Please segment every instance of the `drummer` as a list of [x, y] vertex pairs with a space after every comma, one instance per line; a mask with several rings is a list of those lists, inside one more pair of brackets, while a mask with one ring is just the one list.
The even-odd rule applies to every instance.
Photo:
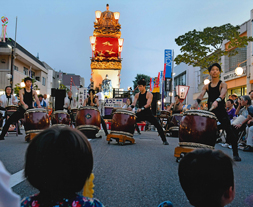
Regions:
[[73, 114], [71, 111], [71, 109], [76, 108], [76, 100], [72, 98], [72, 91], [68, 91], [67, 95], [68, 93], [68, 95], [69, 96], [65, 97], [64, 102], [64, 108], [68, 110], [67, 111], [70, 115], [70, 117], [73, 124], [75, 122]]
[[172, 104], [167, 108], [167, 112], [168, 111], [170, 112], [172, 108], [172, 114], [179, 113], [181, 113], [183, 108], [183, 104], [179, 101], [180, 99], [179, 95], [175, 95], [174, 97], [175, 101], [174, 103], [170, 103]]
[[130, 108], [127, 109], [131, 110], [130, 109], [135, 107], [138, 100], [139, 103], [136, 115], [137, 117], [136, 122], [144, 121], [144, 120], [149, 122], [156, 127], [160, 136], [162, 140], [164, 145], [169, 145], [169, 143], [167, 141], [163, 130], [157, 119], [153, 116], [152, 112], [150, 109], [153, 97], [152, 93], [148, 92], [146, 89], [146, 81], [142, 79], [138, 81], [138, 88], [140, 92], [135, 95], [134, 100]]
[[[84, 100], [83, 106], [88, 106], [99, 107], [99, 103], [98, 98], [95, 97], [95, 91], [92, 89], [91, 89], [88, 91], [89, 97]], [[107, 128], [105, 123], [100, 113], [101, 123], [103, 128], [106, 135], [107, 137], [108, 133]]]
[[[6, 86], [5, 89], [5, 94], [3, 94], [0, 98], [0, 104], [1, 108], [0, 110], [2, 111], [0, 111], [2, 114], [4, 118], [5, 116], [5, 108], [10, 105], [17, 105], [17, 101], [14, 95], [12, 95], [12, 91], [11, 86]], [[5, 121], [5, 119], [3, 124], [4, 126]]]
[[0, 136], [0, 140], [4, 140], [4, 137], [8, 130], [11, 123], [16, 122], [20, 119], [24, 117], [24, 114], [27, 109], [29, 109], [33, 108], [33, 97], [35, 98], [37, 105], [38, 103], [38, 108], [41, 108], [40, 103], [35, 90], [31, 89], [32, 81], [33, 80], [29, 77], [27, 77], [24, 79], [25, 87], [24, 89], [20, 89], [19, 93], [20, 101], [21, 105], [16, 112], [14, 112], [6, 122], [6, 123], [3, 128], [2, 132]]
[[198, 108], [198, 106], [203, 98], [206, 92], [208, 93], [208, 109], [212, 111], [215, 114], [222, 126], [225, 130], [232, 143], [233, 155], [234, 162], [235, 161], [241, 161], [241, 159], [239, 156], [238, 152], [237, 141], [238, 139], [233, 131], [228, 115], [225, 108], [225, 103], [224, 99], [226, 95], [227, 91], [227, 85], [226, 83], [221, 81], [220, 79], [221, 67], [218, 63], [214, 63], [208, 68], [210, 76], [212, 77], [211, 81], [208, 85], [204, 85], [200, 94], [196, 100], [196, 103], [194, 104], [194, 108]]

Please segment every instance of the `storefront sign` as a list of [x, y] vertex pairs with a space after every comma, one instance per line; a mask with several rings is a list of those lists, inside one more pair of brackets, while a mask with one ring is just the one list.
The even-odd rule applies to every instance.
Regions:
[[169, 49], [166, 49], [165, 52], [164, 60], [165, 78], [171, 78], [171, 74], [173, 69], [173, 50]]
[[122, 107], [123, 105], [123, 99], [117, 99], [111, 98], [109, 99], [105, 99], [105, 107]]
[[245, 76], [246, 76], [246, 69], [243, 69], [243, 74], [240, 76], [239, 76], [233, 71], [226, 73], [225, 74], [223, 77], [224, 81], [228, 81], [231, 80]]

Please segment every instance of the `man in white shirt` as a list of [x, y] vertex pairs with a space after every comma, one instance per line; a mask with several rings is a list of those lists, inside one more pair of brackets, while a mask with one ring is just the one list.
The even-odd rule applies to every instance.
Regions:
[[101, 91], [101, 88], [100, 90], [96, 95], [98, 99], [99, 103], [99, 107], [98, 108], [100, 112], [101, 116], [104, 116], [104, 95]]
[[[12, 91], [11, 86], [6, 86], [5, 89], [5, 94], [3, 94], [0, 98], [0, 106], [4, 108], [11, 105], [17, 105], [17, 100], [13, 94], [12, 96]], [[3, 117], [5, 117], [5, 110], [1, 110], [0, 112], [1, 112]], [[5, 124], [5, 118], [3, 121], [3, 127]]]
[[76, 108], [76, 100], [72, 98], [72, 92], [70, 91], [69, 90], [67, 94], [69, 95], [66, 97], [65, 96], [64, 103], [64, 108], [67, 109], [67, 110], [70, 115], [72, 122], [72, 123], [75, 122], [73, 114], [71, 113], [71, 109]]
[[46, 103], [47, 109], [49, 107], [49, 103], [47, 98], [47, 94], [44, 94], [43, 99]]

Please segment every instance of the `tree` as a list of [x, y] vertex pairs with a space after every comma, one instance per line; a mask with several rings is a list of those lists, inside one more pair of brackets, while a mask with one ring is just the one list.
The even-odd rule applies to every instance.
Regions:
[[59, 87], [59, 89], [63, 89], [67, 91], [66, 92], [70, 91], [70, 89], [63, 84], [60, 84]]
[[229, 48], [242, 48], [247, 46], [248, 42], [253, 41], [253, 37], [241, 36], [239, 30], [241, 26], [234, 26], [230, 24], [226, 24], [218, 27], [208, 27], [201, 31], [196, 31], [195, 29], [184, 34], [175, 39], [178, 46], [181, 46], [180, 50], [182, 54], [178, 55], [174, 60], [177, 65], [183, 62], [189, 65], [196, 67], [198, 66], [202, 68], [208, 68], [212, 63], [216, 62], [220, 62], [220, 58], [223, 56], [233, 56], [239, 53], [235, 50], [228, 51], [224, 48], [222, 48], [222, 44], [224, 40], [230, 41]]
[[142, 79], [144, 79], [146, 82], [146, 88], [150, 86], [150, 76], [149, 76], [142, 74], [137, 74], [134, 81], [133, 82], [133, 90], [134, 88], [133, 94], [135, 94], [140, 91], [137, 89], [135, 89], [137, 86], [137, 82]]

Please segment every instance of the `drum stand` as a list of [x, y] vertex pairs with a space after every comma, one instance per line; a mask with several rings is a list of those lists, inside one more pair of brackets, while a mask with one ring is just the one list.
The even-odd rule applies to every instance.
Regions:
[[136, 143], [135, 142], [135, 139], [131, 137], [125, 135], [117, 134], [109, 134], [108, 133], [107, 138], [107, 140], [109, 145], [113, 138], [114, 139], [119, 143], [119, 144], [123, 146], [124, 145], [126, 141], [128, 141], [132, 144]]
[[198, 143], [186, 142], [179, 142], [179, 146], [176, 147], [174, 153], [174, 157], [176, 157], [176, 162], [180, 162], [181, 158], [185, 157], [184, 156], [184, 155], [197, 149], [204, 148], [212, 149], [213, 151], [214, 147], [207, 145]]
[[38, 133], [30, 133], [25, 136], [25, 140], [26, 142], [30, 142]]

